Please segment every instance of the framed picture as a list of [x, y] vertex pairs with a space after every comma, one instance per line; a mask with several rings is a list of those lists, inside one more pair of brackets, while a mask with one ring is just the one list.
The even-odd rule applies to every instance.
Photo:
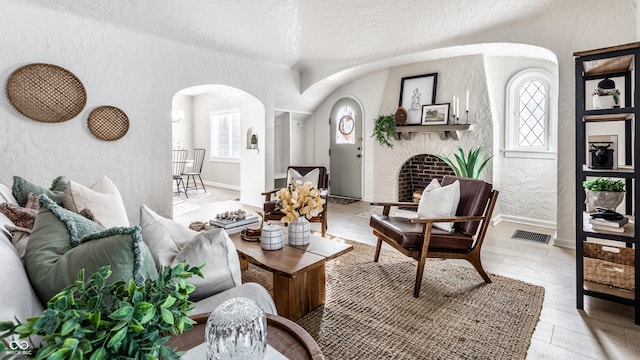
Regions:
[[422, 108], [422, 125], [441, 125], [446, 124], [449, 117], [449, 113], [450, 105], [448, 102], [443, 104], [423, 105]]
[[408, 113], [407, 120], [407, 124], [422, 124], [422, 106], [432, 104], [435, 102], [436, 96], [437, 73], [405, 77], [401, 78], [400, 98], [399, 105], [405, 108]]

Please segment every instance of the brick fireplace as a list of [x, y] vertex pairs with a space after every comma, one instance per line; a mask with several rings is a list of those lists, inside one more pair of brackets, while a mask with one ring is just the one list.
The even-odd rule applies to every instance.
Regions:
[[422, 191], [435, 177], [440, 182], [445, 175], [455, 175], [454, 171], [445, 163], [436, 156], [428, 154], [419, 154], [408, 159], [401, 167], [398, 177], [398, 201], [403, 202], [409, 202], [413, 201], [413, 195], [416, 190]]

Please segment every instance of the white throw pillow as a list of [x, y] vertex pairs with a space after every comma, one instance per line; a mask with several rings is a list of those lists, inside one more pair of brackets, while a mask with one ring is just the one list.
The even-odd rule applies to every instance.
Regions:
[[114, 183], [108, 177], [104, 176], [90, 188], [73, 181], [69, 181], [66, 189], [63, 195], [63, 206], [67, 209], [77, 213], [84, 209], [90, 209], [94, 214], [96, 219], [107, 228], [116, 227], [126, 227], [130, 226], [126, 212], [120, 193]]
[[140, 209], [140, 223], [143, 239], [148, 246], [150, 250], [158, 268], [162, 266], [169, 265], [184, 246], [193, 238], [200, 233], [169, 219], [161, 216], [145, 205], [142, 205]]
[[[437, 180], [433, 179], [429, 185], [424, 190], [418, 206], [418, 216], [421, 218], [443, 218], [455, 216], [460, 198], [460, 185], [458, 180], [451, 184], [441, 187]], [[454, 222], [444, 222], [440, 223], [434, 223], [435, 227], [449, 232], [453, 231]]]
[[302, 184], [307, 182], [311, 182], [317, 189], [319, 181], [320, 169], [317, 168], [312, 170], [303, 176], [297, 170], [293, 169], [289, 169], [288, 178], [288, 183], [295, 182], [296, 180], [300, 180]]
[[202, 270], [204, 278], [195, 276], [187, 281], [197, 287], [190, 296], [191, 300], [196, 301], [242, 284], [239, 259], [235, 246], [224, 230], [210, 230], [202, 233], [194, 231], [167, 218], [162, 217], [143, 204], [140, 209], [140, 223], [143, 240], [149, 248], [158, 268], [168, 265], [173, 266], [183, 262], [191, 266], [196, 266], [206, 263]]

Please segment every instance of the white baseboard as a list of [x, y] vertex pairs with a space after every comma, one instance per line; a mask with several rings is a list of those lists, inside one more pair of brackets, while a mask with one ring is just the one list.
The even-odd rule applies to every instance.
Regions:
[[557, 239], [557, 238], [553, 241], [553, 245], [556, 246], [566, 248], [575, 249], [575, 240]]
[[535, 219], [522, 217], [514, 216], [500, 214], [493, 217], [491, 221], [491, 225], [495, 225], [502, 221], [506, 221], [515, 223], [519, 223], [534, 226], [544, 227], [554, 229], [556, 229], [556, 223], [554, 222]]
[[227, 184], [220, 183], [208, 181], [203, 181], [206, 185], [223, 188], [233, 190], [239, 191], [241, 190], [240, 186]]

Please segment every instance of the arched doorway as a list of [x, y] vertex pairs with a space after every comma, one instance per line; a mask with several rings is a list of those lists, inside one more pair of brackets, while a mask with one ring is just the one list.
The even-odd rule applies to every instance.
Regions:
[[[174, 95], [172, 102], [173, 127], [172, 136], [172, 148], [181, 147], [191, 151], [196, 148], [206, 148], [206, 154], [201, 176], [206, 184], [240, 191], [240, 202], [256, 206], [262, 203], [261, 194], [264, 190], [264, 182], [254, 181], [258, 178], [265, 178], [264, 151], [265, 125], [265, 109], [263, 104], [254, 96], [240, 89], [224, 85], [213, 84], [196, 86], [181, 90]], [[256, 144], [251, 143], [252, 138], [256, 139]]]

